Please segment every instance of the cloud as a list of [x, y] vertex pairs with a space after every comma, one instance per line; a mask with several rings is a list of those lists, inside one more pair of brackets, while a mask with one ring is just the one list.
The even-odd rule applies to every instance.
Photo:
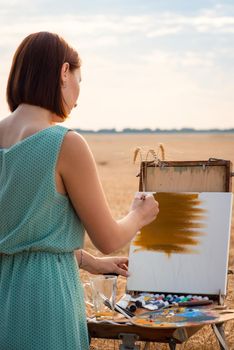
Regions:
[[168, 36], [176, 34], [182, 31], [183, 29], [184, 28], [180, 25], [176, 26], [168, 26], [162, 27], [156, 30], [148, 31], [146, 34], [147, 37], [150, 38], [158, 37], [163, 36]]
[[[221, 33], [233, 33], [234, 29], [234, 9], [232, 14], [225, 12], [226, 7], [216, 7], [208, 10], [204, 9], [197, 14], [184, 15], [173, 12], [154, 12], [150, 14], [134, 15], [123, 15], [115, 14], [103, 15], [99, 14], [93, 15], [77, 15], [75, 11], [73, 13], [55, 14], [51, 13], [49, 16], [47, 12], [43, 14], [35, 12], [30, 16], [33, 7], [28, 0], [24, 0], [22, 6], [28, 8], [28, 11], [18, 11], [17, 16], [12, 15], [8, 9], [9, 16], [6, 15], [7, 11], [7, 7], [1, 6], [1, 12], [5, 14], [1, 21], [1, 27], [5, 27], [9, 30], [12, 25], [11, 31], [17, 32], [17, 30], [21, 32], [25, 26], [30, 27], [40, 26], [52, 24], [48, 26], [53, 28], [53, 24], [60, 24], [64, 27], [66, 25], [76, 33], [95, 36], [107, 33], [115, 35], [142, 34], [148, 37], [152, 37], [172, 35], [185, 32], [188, 30], [196, 32]], [[10, 9], [14, 8], [12, 5], [14, 1], [10, 4]], [[222, 8], [221, 14], [218, 12]]]
[[28, 0], [22, 0], [22, 9], [28, 7], [29, 12], [21, 11], [16, 1], [9, 1], [11, 7], [7, 7], [8, 1], [2, 0], [0, 14], [8, 13], [0, 23], [1, 37], [0, 49], [1, 53], [0, 78], [1, 91], [0, 100], [3, 112], [4, 89], [11, 60], [14, 51], [22, 39], [31, 32], [42, 30], [57, 32], [80, 51], [83, 62], [83, 81], [78, 110], [74, 111], [73, 115], [79, 114], [80, 118], [76, 125], [93, 128], [116, 126], [120, 128], [127, 125], [138, 127], [148, 126], [153, 127], [180, 127], [184, 126], [207, 127], [221, 125], [228, 127], [232, 125], [231, 112], [234, 107], [233, 97], [234, 55], [233, 41], [234, 25], [234, 13], [233, 8], [220, 5], [185, 15], [181, 12], [158, 11], [135, 15], [105, 14], [91, 15], [77, 15], [77, 11], [63, 14], [49, 11], [47, 7], [43, 10], [39, 0], [35, 3]]
[[142, 56], [141, 59], [148, 63], [163, 64], [166, 66], [174, 67], [174, 69], [187, 67], [191, 67], [206, 68], [204, 69], [215, 67], [216, 51], [210, 52], [198, 52], [186, 51], [182, 53], [176, 52], [167, 52], [155, 50], [147, 55], [147, 54]]
[[[88, 50], [91, 52], [97, 48], [105, 48], [109, 50], [112, 47], [119, 47], [120, 50], [130, 51], [130, 46], [134, 49], [141, 47], [144, 50], [148, 51], [154, 49], [154, 41], [165, 38], [169, 40], [177, 39], [177, 46], [183, 50], [182, 46], [189, 46], [185, 49], [192, 51], [193, 38], [196, 38], [195, 43], [199, 40], [200, 49], [205, 50], [200, 46], [205, 45], [203, 34], [206, 34], [210, 43], [214, 39], [216, 44], [222, 46], [228, 46], [228, 40], [233, 40], [234, 26], [234, 16], [220, 15], [213, 11], [212, 13], [201, 12], [200, 14], [187, 16], [168, 12], [145, 15], [128, 15], [124, 16], [116, 15], [77, 15], [73, 14], [67, 15], [47, 15], [43, 16], [37, 15], [28, 16], [26, 21], [26, 15], [22, 12], [15, 18], [6, 19], [0, 23], [1, 37], [0, 49], [3, 56], [6, 51], [12, 54], [12, 50], [16, 48], [21, 40], [30, 33], [42, 30], [57, 32], [74, 45], [82, 50]], [[157, 47], [164, 46], [166, 42], [157, 42]], [[175, 42], [170, 43], [175, 46]]]

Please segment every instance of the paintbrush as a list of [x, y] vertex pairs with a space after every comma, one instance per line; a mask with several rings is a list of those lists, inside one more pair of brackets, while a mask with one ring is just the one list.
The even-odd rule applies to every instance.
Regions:
[[[129, 319], [131, 319], [131, 317], [136, 316], [128, 310], [116, 304], [115, 303], [114, 310], [120, 313], [124, 316]], [[102, 298], [105, 305], [106, 306], [110, 309], [113, 310], [113, 308], [109, 299], [103, 294], [99, 292], [100, 297]]]

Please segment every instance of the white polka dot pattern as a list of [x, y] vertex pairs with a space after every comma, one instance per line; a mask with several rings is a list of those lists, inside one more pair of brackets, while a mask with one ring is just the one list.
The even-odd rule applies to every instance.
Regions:
[[68, 129], [61, 126], [53, 126], [38, 132], [9, 148], [0, 150], [0, 252], [5, 254], [0, 256], [0, 349], [7, 350], [88, 350], [89, 347], [82, 286], [80, 282], [78, 268], [73, 251], [83, 245], [84, 229], [68, 198], [56, 192], [55, 179], [55, 167], [63, 139]]

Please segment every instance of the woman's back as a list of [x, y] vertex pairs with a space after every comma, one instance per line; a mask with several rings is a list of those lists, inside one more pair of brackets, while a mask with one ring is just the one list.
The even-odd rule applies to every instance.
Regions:
[[7, 149], [0, 149], [0, 212], [5, 213], [4, 217], [0, 219], [0, 252], [7, 253], [15, 253], [27, 249], [57, 251], [72, 251], [78, 247], [82, 246], [83, 232], [83, 227], [79, 220], [70, 203], [68, 197], [57, 192], [55, 180], [55, 172], [57, 160], [63, 139], [68, 129], [61, 126], [53, 126], [42, 130], [18, 142]]

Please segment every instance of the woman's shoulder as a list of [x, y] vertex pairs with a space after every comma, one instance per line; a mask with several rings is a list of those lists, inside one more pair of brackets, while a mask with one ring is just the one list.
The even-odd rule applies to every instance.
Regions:
[[0, 120], [0, 147], [4, 147], [5, 146], [4, 143], [9, 139], [10, 125], [10, 121], [9, 117], [5, 117], [4, 119]]
[[0, 132], [3, 132], [7, 127], [9, 124], [9, 117], [5, 117], [1, 119], [0, 122]]
[[71, 129], [70, 128], [64, 137], [63, 145], [63, 149], [65, 152], [69, 152], [74, 149], [78, 151], [80, 149], [89, 147], [84, 137], [80, 134], [74, 130]]
[[93, 158], [92, 153], [88, 145], [88, 144], [82, 135], [78, 133], [74, 130], [69, 130], [64, 137], [60, 153], [59, 162], [59, 168], [60, 166], [61, 165], [67, 167], [71, 167], [70, 166], [74, 167], [78, 164], [82, 164], [85, 165], [88, 160], [88, 159]]

